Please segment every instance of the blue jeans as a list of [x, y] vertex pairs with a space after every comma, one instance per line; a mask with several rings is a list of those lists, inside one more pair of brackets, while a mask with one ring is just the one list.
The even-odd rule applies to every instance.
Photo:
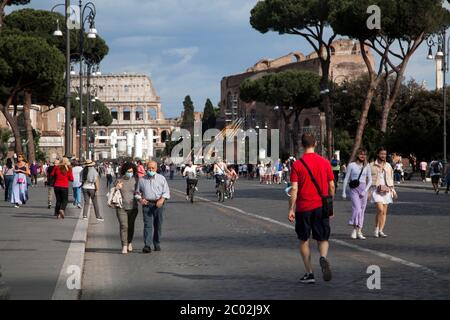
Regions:
[[81, 187], [73, 187], [73, 192], [74, 204], [77, 205], [81, 204]]
[[13, 175], [7, 175], [9, 176], [4, 176], [5, 188], [5, 200], [6, 202], [10, 201], [11, 194], [12, 192], [12, 188], [14, 177]]
[[148, 206], [143, 206], [144, 230], [144, 240], [145, 246], [150, 247], [153, 242], [153, 246], [159, 246], [161, 237], [161, 230], [163, 219], [163, 215], [164, 207], [158, 208], [153, 203]]

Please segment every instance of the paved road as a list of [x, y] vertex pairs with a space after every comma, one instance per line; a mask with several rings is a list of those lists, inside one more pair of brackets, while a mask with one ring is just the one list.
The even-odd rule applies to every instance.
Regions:
[[[85, 260], [82, 299], [289, 299], [450, 299], [450, 252], [448, 248], [450, 241], [450, 196], [438, 196], [423, 190], [401, 189], [399, 202], [391, 207], [385, 232], [390, 236], [386, 239], [377, 239], [370, 237], [365, 241], [349, 240], [349, 228], [346, 224], [350, 214], [350, 203], [337, 200], [337, 215], [333, 222], [333, 231], [330, 255], [334, 276], [333, 282], [324, 283], [320, 276], [317, 251], [312, 252], [318, 280], [315, 285], [301, 285], [297, 280], [305, 273], [298, 251], [298, 242], [295, 234], [286, 218], [287, 200], [280, 186], [266, 185], [242, 180], [238, 183], [236, 199], [224, 202], [226, 207], [217, 204], [214, 198], [212, 180], [201, 180], [200, 185], [199, 200], [192, 204], [186, 202], [183, 194], [175, 190], [184, 190], [185, 182], [179, 178], [169, 182], [172, 189], [172, 200], [167, 204], [163, 229], [162, 251], [146, 255], [139, 252], [143, 245], [142, 228], [142, 214], [138, 216], [134, 246], [137, 250], [133, 254], [120, 255], [119, 227], [114, 212], [103, 204], [105, 224], [90, 224]], [[370, 275], [365, 272], [370, 264], [381, 267], [381, 290], [369, 290], [365, 282]], [[366, 233], [370, 236], [374, 223], [375, 208], [370, 205], [366, 215]]]
[[15, 208], [10, 204], [3, 201], [4, 197], [3, 190], [0, 194], [1, 199], [0, 206], [0, 264], [2, 268], [3, 280], [10, 289], [11, 299], [25, 300], [32, 299], [46, 300], [51, 299], [73, 235], [79, 212], [69, 207], [66, 213], [66, 219], [62, 220], [54, 219], [53, 210], [47, 209], [47, 189], [42, 186], [30, 188], [30, 201], [24, 206], [20, 208]]

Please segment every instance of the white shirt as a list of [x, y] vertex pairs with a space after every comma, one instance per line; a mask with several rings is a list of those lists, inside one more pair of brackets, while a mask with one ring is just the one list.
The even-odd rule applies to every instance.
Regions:
[[349, 164], [344, 181], [343, 192], [343, 196], [345, 196], [345, 193], [348, 182], [353, 180], [357, 180], [359, 176], [361, 174], [359, 181], [362, 183], [366, 183], [365, 193], [366, 191], [367, 193], [373, 183], [372, 179], [372, 175], [371, 172], [370, 165], [366, 165], [363, 170], [362, 175], [361, 173], [362, 165], [355, 163], [357, 162], [353, 162]]
[[72, 187], [76, 188], [81, 187], [82, 183], [81, 182], [81, 173], [83, 169], [81, 166], [75, 166], [72, 170], [73, 177], [74, 179], [72, 185]]
[[192, 179], [196, 179], [197, 173], [197, 166], [193, 165], [190, 167], [188, 166], [184, 169], [183, 176], [188, 176], [188, 178]]

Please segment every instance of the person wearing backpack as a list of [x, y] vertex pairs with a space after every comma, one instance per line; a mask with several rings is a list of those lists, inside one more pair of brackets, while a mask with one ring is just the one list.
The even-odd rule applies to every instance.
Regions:
[[441, 177], [441, 173], [443, 169], [442, 163], [435, 159], [431, 162], [430, 167], [430, 175], [432, 182], [433, 187], [436, 194], [437, 196], [439, 193], [439, 185]]
[[340, 167], [340, 162], [337, 158], [337, 154], [334, 154], [333, 157], [330, 162], [332, 169], [334, 177], [334, 181], [336, 189], [337, 189], [339, 181]]
[[99, 174], [95, 168], [95, 163], [91, 160], [85, 160], [85, 166], [82, 172], [82, 188], [84, 200], [83, 216], [83, 220], [87, 220], [90, 207], [90, 202], [92, 201], [97, 221], [102, 222], [104, 221], [103, 217], [100, 215], [98, 203], [97, 193], [99, 190], [100, 183], [99, 178]]
[[46, 171], [47, 178], [48, 198], [48, 209], [51, 209], [52, 203], [53, 193], [53, 189], [55, 181], [55, 176], [52, 175], [52, 173], [55, 167], [58, 166], [59, 166], [59, 159], [56, 159], [53, 164], [48, 167]]
[[364, 216], [368, 199], [368, 193], [372, 183], [372, 178], [371, 169], [366, 160], [367, 151], [361, 148], [357, 150], [356, 157], [356, 161], [350, 163], [343, 183], [343, 191], [342, 196], [345, 200], [347, 196], [346, 192], [348, 184], [350, 191], [350, 196], [352, 204], [352, 217], [348, 224], [354, 228], [351, 235], [351, 239], [357, 239], [364, 240], [367, 238], [363, 235], [362, 231], [364, 220]]

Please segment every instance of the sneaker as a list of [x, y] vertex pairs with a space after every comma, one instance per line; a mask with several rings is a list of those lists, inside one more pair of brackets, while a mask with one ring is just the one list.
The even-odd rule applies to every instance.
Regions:
[[361, 240], [366, 240], [366, 237], [362, 234], [364, 233], [360, 232], [357, 234], [357, 238]]
[[379, 236], [383, 238], [386, 238], [387, 236], [383, 231], [379, 231]]
[[320, 260], [320, 265], [322, 269], [323, 277], [324, 281], [329, 281], [332, 279], [332, 275], [330, 265], [328, 261], [325, 257], [321, 257]]
[[305, 273], [305, 274], [300, 280], [299, 279], [300, 283], [309, 284], [314, 284], [315, 282], [314, 274], [312, 273]]
[[127, 246], [123, 246], [122, 250], [122, 254], [127, 254], [128, 252], [128, 247]]
[[380, 236], [379, 230], [375, 230], [374, 233], [374, 237], [379, 238]]
[[104, 222], [104, 219], [102, 218], [97, 218], [96, 220], [99, 222]]
[[128, 252], [132, 252], [133, 250], [132, 244], [130, 242], [128, 245]]
[[161, 247], [159, 246], [155, 246], [154, 251], [161, 251]]
[[88, 220], [88, 217], [83, 216], [82, 220], [83, 219], [84, 220]]
[[51, 204], [48, 204], [48, 209], [51, 209]]
[[80, 203], [79, 205], [78, 203], [77, 208], [81, 209], [82, 207]]
[[186, 200], [188, 201], [189, 200], [189, 196], [186, 196]]
[[357, 230], [355, 229], [354, 228], [351, 234], [351, 239], [357, 239]]
[[16, 204], [15, 206], [14, 204], [14, 208], [20, 208], [20, 206]]
[[142, 252], [146, 254], [151, 253], [152, 250], [151, 249], [149, 246], [145, 246], [142, 250]]
[[199, 191], [197, 187], [195, 187], [195, 191]]

